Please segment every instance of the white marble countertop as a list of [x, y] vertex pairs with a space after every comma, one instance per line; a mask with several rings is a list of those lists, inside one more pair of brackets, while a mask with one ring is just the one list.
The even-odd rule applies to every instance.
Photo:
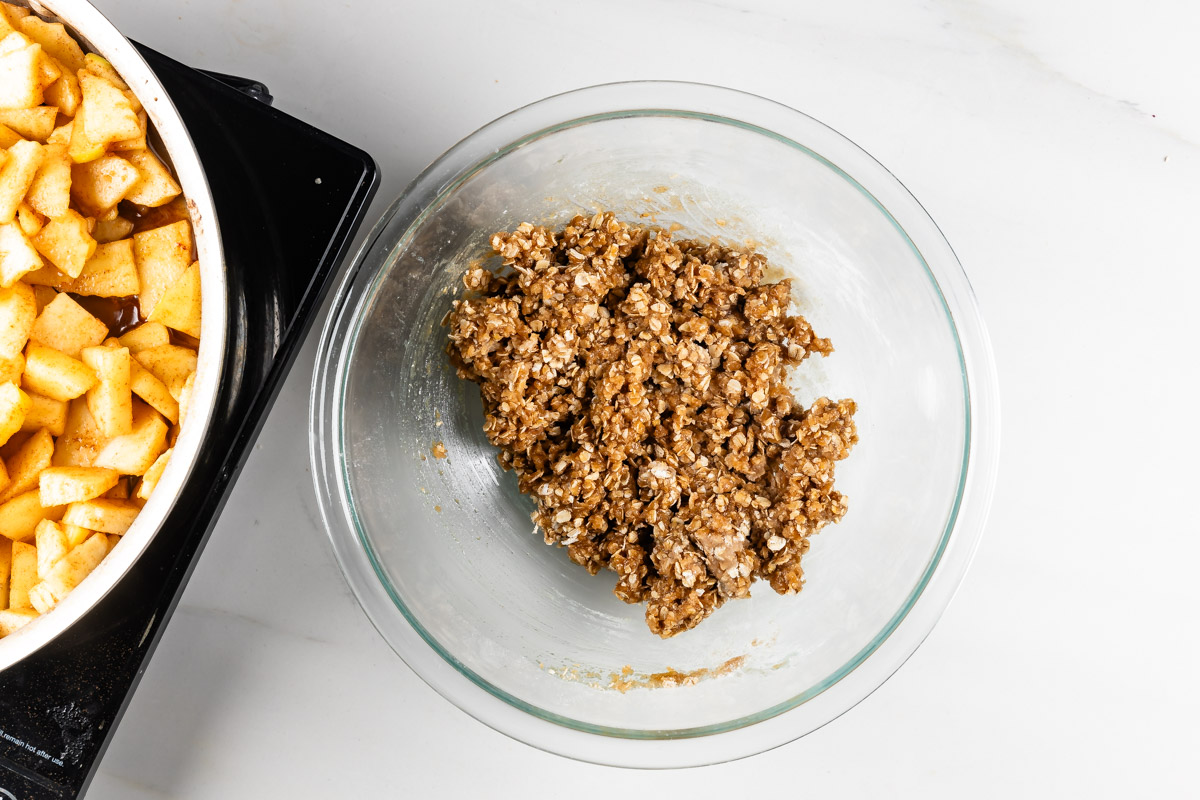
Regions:
[[[938, 221], [974, 283], [994, 342], [1002, 388], [1004, 438], [1000, 478], [988, 531], [959, 595], [926, 643], [888, 683], [851, 712], [800, 741], [743, 762], [683, 772], [635, 773], [575, 763], [512, 742], [459, 712], [419, 680], [373, 631], [339, 574], [317, 516], [304, 438], [315, 335], [302, 352], [92, 785], [89, 798], [344, 797], [607, 797], [612, 783], [642, 791], [727, 796], [749, 782], [755, 795], [829, 797], [1180, 796], [1194, 787], [1200, 710], [1196, 564], [1200, 561], [1200, 523], [1195, 508], [1198, 364], [1194, 307], [1200, 296], [1200, 63], [1194, 46], [1200, 19], [1195, 3], [1063, 0], [786, 2], [613, 0], [588, 4], [537, 0], [408, 3], [359, 0], [96, 0], [127, 34], [193, 66], [260, 78], [272, 89], [277, 107], [368, 149], [384, 170], [372, 220], [422, 167], [458, 139], [499, 114], [545, 95], [594, 83], [647, 77], [703, 81], [749, 90], [806, 111], [850, 137], [896, 173]], [[611, 12], [636, 28], [636, 36], [593, 35], [594, 47], [569, 46]], [[527, 52], [504, 51], [502, 43], [523, 35], [542, 42]]]

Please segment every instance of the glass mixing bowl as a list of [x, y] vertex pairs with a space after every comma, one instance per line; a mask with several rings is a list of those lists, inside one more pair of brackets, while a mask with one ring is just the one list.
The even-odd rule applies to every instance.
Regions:
[[[755, 96], [696, 84], [640, 82], [593, 87], [546, 99], [502, 117], [457, 144], [416, 179], [372, 232], [339, 290], [322, 338], [312, 396], [312, 464], [321, 507], [339, 563], [362, 606], [389, 644], [424, 680], [465, 711], [506, 734], [552, 752], [602, 763], [650, 768], [710, 763], [762, 751], [807, 733], [853, 706], [883, 682], [927, 635], [958, 585], [977, 544], [989, 504], [997, 459], [998, 399], [990, 347], [966, 277], [947, 243], [920, 205], [889, 172], [847, 139], [804, 114]], [[837, 352], [804, 362], [793, 382], [802, 403], [823, 395], [857, 399], [860, 444], [837, 469], [837, 485], [849, 498], [849, 514], [814, 538], [805, 562], [806, 587], [798, 596], [778, 596], [762, 583], [749, 599], [728, 603], [695, 629], [664, 641], [647, 631], [643, 606], [626, 605], [612, 594], [613, 573], [590, 576], [532, 529], [532, 502], [517, 492], [515, 475], [502, 471], [484, 434], [477, 386], [457, 378], [446, 357], [445, 317], [469, 261], [487, 256], [489, 235], [528, 220], [553, 226], [600, 209], [615, 209], [624, 220], [682, 225], [680, 236], [755, 243], [782, 276], [792, 276], [795, 305]], [[443, 442], [448, 457], [433, 457], [434, 443]]]

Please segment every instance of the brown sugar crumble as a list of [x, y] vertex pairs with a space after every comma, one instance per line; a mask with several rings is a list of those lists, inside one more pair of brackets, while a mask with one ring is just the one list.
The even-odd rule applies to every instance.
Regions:
[[510, 233], [496, 233], [489, 242], [506, 267], [496, 272], [473, 266], [464, 277], [466, 291], [448, 316], [450, 357], [461, 377], [479, 383], [485, 414], [484, 430], [505, 468], [517, 472], [520, 490], [537, 500], [534, 519], [547, 543], [566, 547], [570, 558], [593, 574], [606, 567], [618, 575], [615, 594], [627, 603], [645, 602], [648, 628], [664, 638], [692, 628], [728, 600], [748, 596], [753, 580], [761, 578], [782, 595], [802, 589], [801, 559], [813, 534], [846, 514], [846, 498], [834, 488], [834, 467], [857, 441], [854, 400], [819, 399], [808, 409], [799, 406], [786, 384], [787, 370], [814, 353], [828, 355], [833, 349], [801, 316], [788, 314], [791, 282], [762, 283], [765, 256], [712, 243], [673, 238], [671, 232], [629, 225], [607, 213], [574, 218], [560, 233], [526, 223]]

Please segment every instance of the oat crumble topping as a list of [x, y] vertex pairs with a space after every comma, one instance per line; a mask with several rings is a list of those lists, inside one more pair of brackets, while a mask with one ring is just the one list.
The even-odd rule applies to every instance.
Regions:
[[763, 578], [779, 594], [797, 593], [804, 583], [801, 562], [811, 536], [846, 513], [846, 499], [834, 487], [834, 463], [846, 457], [857, 438], [854, 400], [818, 399], [808, 410], [798, 405], [786, 384], [786, 371], [814, 353], [830, 354], [830, 341], [817, 337], [804, 317], [789, 314], [790, 282], [761, 283], [766, 260], [761, 254], [671, 236], [670, 232], [628, 225], [607, 211], [590, 218], [576, 217], [559, 233], [527, 223], [490, 239], [505, 268], [496, 272], [473, 266], [464, 276], [465, 291], [448, 316], [449, 354], [461, 377], [479, 384], [486, 416], [484, 429], [505, 468], [516, 471], [520, 489], [538, 502], [533, 518], [548, 543], [566, 547], [570, 558], [593, 574], [606, 567], [618, 575], [614, 593], [627, 603], [645, 602], [649, 630], [665, 638], [692, 628], [728, 600], [748, 596], [752, 581]]

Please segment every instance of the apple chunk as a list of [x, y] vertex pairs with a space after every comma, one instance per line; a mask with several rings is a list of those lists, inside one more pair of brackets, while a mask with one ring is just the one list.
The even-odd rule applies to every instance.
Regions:
[[76, 587], [97, 567], [107, 554], [109, 550], [108, 538], [102, 533], [95, 533], [60, 559], [41, 582], [35, 585], [30, 592], [31, 603], [44, 614], [51, 609]]
[[84, 131], [89, 142], [101, 145], [137, 137], [143, 132], [136, 113], [126, 93], [105, 79], [87, 71], [80, 71], [78, 77], [83, 96], [82, 109], [84, 116]]
[[72, 167], [71, 197], [83, 213], [98, 218], [106, 216], [125, 195], [138, 179], [138, 171], [120, 156], [105, 155]]
[[18, 27], [20, 31], [31, 40], [41, 46], [45, 53], [56, 59], [72, 74], [84, 68], [84, 54], [83, 50], [61, 23], [49, 23], [32, 14], [20, 20]]
[[199, 262], [194, 262], [183, 274], [176, 283], [163, 294], [149, 317], [149, 321], [161, 323], [171, 328], [196, 338], [200, 338], [201, 328], [201, 300]]
[[39, 493], [36, 489], [17, 496], [0, 505], [0, 534], [19, 542], [32, 538], [38, 524], [45, 519], [58, 520], [62, 518], [65, 508], [61, 506], [43, 507], [40, 502]]
[[60, 401], [70, 400], [80, 396], [97, 383], [95, 372], [81, 361], [52, 348], [30, 341], [25, 350], [26, 365], [22, 384], [29, 390]]
[[161, 414], [173, 424], [179, 423], [180, 415], [179, 404], [166, 385], [152, 373], [147, 370], [135, 359], [130, 359], [130, 383], [132, 392]]
[[28, 285], [19, 281], [9, 287], [0, 288], [0, 358], [13, 359], [22, 352], [34, 325], [37, 315], [37, 306], [33, 291]]
[[82, 102], [82, 91], [75, 73], [65, 69], [58, 79], [46, 88], [43, 93], [44, 101], [47, 105], [55, 107], [65, 116], [73, 117], [77, 114]]
[[37, 318], [30, 335], [30, 340], [59, 351], [73, 358], [78, 358], [83, 349], [102, 344], [108, 333], [108, 328], [103, 322], [92, 315], [67, 294], [61, 292], [44, 308]]
[[53, 466], [91, 466], [100, 450], [109, 440], [101, 434], [87, 406], [86, 399], [82, 397], [71, 401], [63, 434], [55, 441], [52, 462]]
[[127, 192], [125, 199], [139, 205], [154, 207], [164, 205], [180, 194], [181, 189], [165, 166], [154, 153], [147, 149], [126, 151], [122, 154], [138, 171], [139, 179]]
[[10, 287], [25, 275], [40, 269], [43, 265], [43, 261], [36, 248], [17, 222], [0, 223], [0, 286]]
[[140, 351], [133, 356], [140, 364], [166, 385], [172, 396], [178, 401], [188, 377], [196, 370], [198, 361], [196, 352], [188, 348], [168, 344]]
[[0, 638], [12, 634], [37, 618], [40, 614], [31, 607], [27, 608], [11, 608], [0, 611]]
[[98, 245], [94, 254], [84, 266], [80, 274], [72, 282], [69, 290], [77, 294], [107, 297], [124, 297], [137, 295], [140, 289], [139, 280], [133, 253], [133, 243], [129, 238]]
[[4, 444], [16, 433], [20, 430], [30, 406], [29, 396], [19, 388], [14, 382], [0, 384], [0, 445]]
[[39, 497], [43, 506], [65, 505], [93, 499], [101, 496], [118, 483], [120, 476], [115, 470], [95, 467], [51, 467], [44, 470], [39, 477]]
[[170, 224], [137, 233], [133, 236], [134, 255], [138, 270], [141, 292], [139, 298], [140, 309], [144, 316], [149, 317], [161, 297], [183, 274], [193, 262], [191, 226], [187, 220], [179, 220]]
[[45, 267], [24, 275], [24, 281], [35, 286], [48, 286], [59, 291], [82, 295], [106, 297], [127, 297], [137, 295], [140, 287], [131, 239], [99, 243], [92, 256], [84, 265], [79, 275], [73, 279], [52, 267]]
[[23, 138], [39, 142], [45, 142], [54, 129], [58, 111], [55, 106], [39, 106], [34, 108], [22, 109], [0, 109], [0, 123], [19, 134]]
[[54, 436], [61, 436], [65, 429], [68, 412], [68, 403], [39, 395], [35, 393], [27, 393], [30, 405], [20, 429], [24, 432], [34, 432], [44, 429]]
[[44, 155], [43, 146], [35, 142], [21, 140], [6, 150], [8, 158], [0, 169], [0, 222], [9, 222], [13, 220], [17, 210], [33, 182]]
[[172, 448], [165, 450], [145, 474], [138, 486], [136, 493], [137, 498], [144, 501], [148, 500], [156, 487], [166, 467], [173, 450]]
[[9, 358], [0, 357], [0, 383], [10, 382], [19, 383], [24, 370], [24, 359], [23, 355], [19, 355]]
[[130, 357], [128, 348], [96, 346], [82, 349], [82, 361], [96, 373], [99, 382], [87, 392], [86, 398], [89, 409], [101, 433], [109, 438], [125, 436], [132, 433], [132, 405]]
[[78, 276], [86, 263], [95, 252], [97, 244], [90, 234], [87, 220], [74, 210], [69, 209], [62, 215], [52, 219], [33, 239], [33, 243], [37, 250], [61, 272], [73, 278]]
[[28, 438], [12, 456], [7, 459], [6, 464], [10, 482], [0, 495], [0, 504], [38, 487], [40, 473], [51, 465], [55, 445], [50, 433], [42, 429]]
[[68, 211], [70, 199], [71, 173], [71, 165], [66, 146], [62, 144], [46, 144], [42, 150], [42, 159], [26, 195], [26, 199], [33, 208], [46, 217], [53, 218], [61, 216]]
[[121, 346], [128, 347], [131, 353], [135, 354], [151, 348], [169, 344], [170, 340], [169, 333], [165, 326], [159, 323], [145, 322], [122, 335], [118, 340]]
[[112, 439], [100, 449], [92, 463], [93, 466], [111, 468], [123, 475], [143, 475], [167, 448], [166, 442], [168, 427], [159, 414], [141, 401], [133, 403], [132, 422], [132, 432]]
[[37, 45], [29, 45], [0, 55], [0, 108], [11, 109], [32, 108], [40, 105], [43, 101], [43, 89], [41, 78], [42, 48]]
[[0, 537], [0, 610], [7, 609], [9, 600], [9, 584], [11, 573], [11, 549], [12, 541], [4, 537]]
[[61, 525], [51, 520], [41, 520], [35, 530], [35, 545], [37, 549], [37, 572], [39, 579], [46, 577], [54, 566], [70, 549], [65, 531]]
[[29, 591], [37, 582], [37, 557], [35, 545], [18, 541], [14, 541], [11, 546], [11, 559], [9, 589], [9, 608], [14, 610], [21, 609], [32, 609], [29, 599]]
[[92, 500], [70, 504], [62, 518], [63, 522], [105, 533], [124, 534], [132, 524], [140, 509], [137, 505], [127, 500], [95, 499]]

